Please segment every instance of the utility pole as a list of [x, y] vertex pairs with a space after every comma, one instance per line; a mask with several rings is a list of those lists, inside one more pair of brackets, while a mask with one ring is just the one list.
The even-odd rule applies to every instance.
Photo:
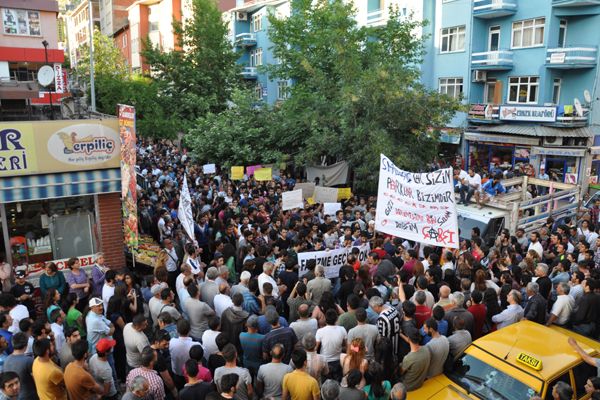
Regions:
[[[48, 47], [49, 43], [45, 40], [44, 41], [43, 39], [42, 44], [44, 46], [45, 52], [45, 64], [52, 67], [52, 68], [54, 72], [54, 68], [52, 64], [51, 66], [48, 61]], [[55, 113], [53, 105], [52, 94], [51, 90], [48, 93], [50, 101], [51, 113], [51, 119], [54, 120], [55, 118]]]
[[90, 68], [90, 86], [91, 108], [92, 112], [96, 112], [95, 86], [94, 69], [94, 51], [93, 42], [94, 32], [93, 15], [93, 11], [92, 0], [88, 0], [89, 12], [89, 46]]

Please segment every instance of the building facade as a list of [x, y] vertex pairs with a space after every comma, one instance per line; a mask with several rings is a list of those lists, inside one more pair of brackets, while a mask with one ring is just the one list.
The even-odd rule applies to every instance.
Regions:
[[135, 0], [99, 0], [100, 32], [105, 35], [113, 37], [112, 36], [126, 25], [128, 24], [128, 13], [127, 9]]
[[[48, 107], [52, 101], [56, 112], [61, 98], [66, 91], [66, 76], [62, 67], [64, 60], [64, 51], [59, 48], [59, 40], [57, 16], [59, 11], [57, 2], [53, 0], [33, 0], [25, 2], [18, 0], [4, 0], [0, 5], [0, 11], [2, 18], [2, 30], [0, 34], [0, 120], [28, 119], [32, 115], [47, 111], [48, 119], [51, 113]], [[54, 70], [54, 77], [48, 85], [42, 87], [38, 82], [38, 71], [47, 64]]]
[[[67, 49], [71, 67], [76, 67], [77, 63], [81, 56], [82, 48], [89, 46], [90, 35], [89, 28], [90, 23], [89, 6], [88, 1], [81, 1], [66, 12]], [[100, 27], [100, 23], [99, 0], [91, 0], [92, 4], [92, 23], [95, 29]]]

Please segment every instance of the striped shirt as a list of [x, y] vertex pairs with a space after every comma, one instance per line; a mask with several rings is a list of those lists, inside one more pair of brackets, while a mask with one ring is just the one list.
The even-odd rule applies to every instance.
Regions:
[[388, 308], [381, 312], [377, 320], [377, 326], [379, 333], [382, 337], [386, 337], [390, 339], [393, 346], [394, 354], [397, 355], [399, 350], [400, 328], [400, 319], [399, 314], [396, 308], [392, 307], [388, 307]]
[[146, 400], [163, 400], [166, 396], [165, 394], [163, 381], [157, 372], [143, 367], [132, 369], [127, 376], [126, 382], [126, 386], [129, 387], [134, 378], [141, 375], [148, 380], [149, 384], [149, 392], [145, 399]]

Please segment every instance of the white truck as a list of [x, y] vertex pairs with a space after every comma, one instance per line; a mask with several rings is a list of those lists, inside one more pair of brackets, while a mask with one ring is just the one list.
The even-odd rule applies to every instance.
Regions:
[[[526, 233], [535, 231], [544, 225], [548, 218], [552, 217], [556, 222], [569, 217], [575, 219], [581, 204], [580, 187], [576, 185], [538, 179], [525, 176], [501, 180], [501, 184], [508, 190], [505, 194], [497, 195], [480, 210], [473, 202], [470, 206], [457, 205], [458, 223], [461, 238], [470, 239], [472, 228], [476, 227], [480, 229], [482, 239], [484, 243], [494, 240], [504, 228], [508, 229], [513, 236], [518, 228], [524, 229]], [[528, 185], [534, 185], [540, 188], [546, 188], [543, 192], [548, 193], [531, 199], [527, 192]]]

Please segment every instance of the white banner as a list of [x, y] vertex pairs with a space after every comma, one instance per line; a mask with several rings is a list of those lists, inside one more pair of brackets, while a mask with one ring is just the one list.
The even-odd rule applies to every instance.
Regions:
[[335, 216], [337, 211], [342, 210], [342, 208], [341, 203], [324, 203], [323, 206], [323, 211], [324, 215], [328, 215], [332, 217], [333, 219]]
[[184, 174], [183, 182], [180, 194], [180, 198], [178, 211], [177, 216], [186, 232], [191, 240], [195, 243], [194, 226], [192, 211], [191, 199], [188, 187], [186, 174]]
[[[316, 259], [317, 265], [322, 265], [325, 269], [325, 276], [328, 278], [337, 278], [339, 274], [339, 270], [346, 262], [348, 256], [351, 252], [353, 248], [341, 248], [339, 249], [322, 251], [298, 253], [299, 276], [303, 276], [307, 271], [306, 264], [308, 260]], [[368, 244], [361, 246], [354, 246], [359, 248], [358, 258], [361, 263], [365, 262], [370, 251], [370, 246]]]
[[332, 203], [337, 202], [338, 191], [337, 188], [332, 188], [320, 186], [316, 186], [314, 191], [313, 198], [316, 203]]
[[207, 164], [203, 165], [203, 173], [206, 174], [215, 174], [216, 172], [216, 165], [214, 164]]
[[435, 246], [443, 247], [458, 248], [459, 242], [457, 216], [453, 187], [453, 174], [451, 168], [443, 169], [428, 173], [413, 173], [401, 170], [394, 165], [388, 158], [381, 154], [381, 158], [375, 226], [378, 231], [395, 236]]
[[303, 208], [304, 206], [302, 195], [302, 189], [297, 190], [284, 192], [282, 195], [282, 210], [290, 210], [296, 208]]

